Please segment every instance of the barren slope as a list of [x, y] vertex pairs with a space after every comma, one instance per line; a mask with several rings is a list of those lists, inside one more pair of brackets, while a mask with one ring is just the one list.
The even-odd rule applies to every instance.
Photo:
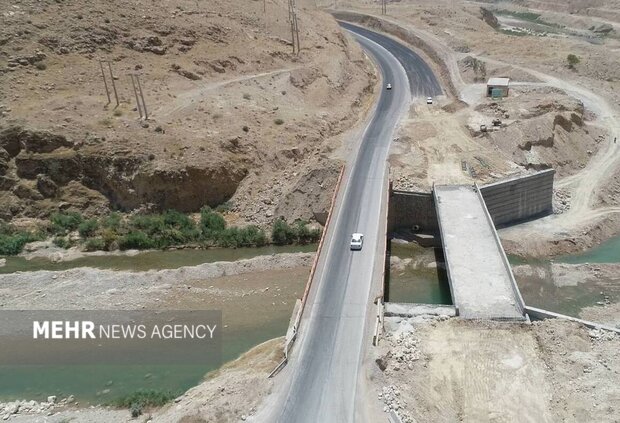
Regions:
[[[330, 160], [330, 152], [340, 144], [336, 136], [357, 122], [365, 110], [374, 76], [356, 44], [345, 38], [332, 18], [314, 9], [299, 8], [301, 54], [292, 54], [285, 1], [268, 2], [266, 14], [261, 1], [182, 1], [154, 3], [147, 1], [66, 2], [22, 0], [3, 5], [0, 30], [0, 167], [0, 218], [44, 216], [58, 208], [76, 208], [94, 214], [111, 208], [130, 210], [135, 208], [197, 210], [204, 204], [215, 205], [231, 199], [243, 220], [270, 221], [280, 203], [304, 178], [317, 179], [315, 169], [326, 169], [315, 184], [318, 212], [327, 202], [339, 166]], [[149, 115], [148, 122], [140, 121], [129, 74], [139, 73]], [[120, 104], [117, 108], [108, 68], [104, 67], [112, 103], [108, 105], [98, 59], [110, 60]], [[304, 201], [292, 210], [284, 209], [290, 218], [314, 216]]]

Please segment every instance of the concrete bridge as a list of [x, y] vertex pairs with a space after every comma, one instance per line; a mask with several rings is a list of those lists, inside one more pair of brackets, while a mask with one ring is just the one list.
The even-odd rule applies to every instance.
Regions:
[[468, 319], [525, 320], [525, 306], [493, 222], [481, 193], [477, 186], [435, 186], [433, 191], [441, 238], [444, 252], [447, 274], [453, 301], [459, 316]]
[[554, 171], [550, 169], [504, 179], [497, 182], [479, 187], [475, 185], [435, 185], [432, 192], [414, 192], [390, 190], [389, 200], [388, 231], [409, 235], [423, 245], [443, 248], [448, 279], [453, 302], [460, 317], [474, 319], [521, 320], [527, 319], [524, 304], [497, 233], [496, 227], [508, 226], [552, 213]]

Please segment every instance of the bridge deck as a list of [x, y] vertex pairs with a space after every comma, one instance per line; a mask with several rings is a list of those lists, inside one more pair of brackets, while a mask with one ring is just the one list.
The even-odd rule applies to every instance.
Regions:
[[434, 190], [435, 202], [450, 285], [454, 303], [461, 317], [473, 319], [524, 319], [523, 303], [515, 283], [513, 275], [482, 197], [473, 186], [436, 186]]

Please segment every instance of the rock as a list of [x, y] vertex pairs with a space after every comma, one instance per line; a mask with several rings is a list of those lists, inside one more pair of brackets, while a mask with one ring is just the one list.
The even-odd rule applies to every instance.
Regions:
[[57, 397], [55, 396], [48, 396], [47, 398], [47, 402], [51, 404], [55, 404], [57, 399]]
[[51, 198], [55, 197], [58, 191], [58, 187], [50, 177], [44, 174], [38, 174], [37, 177], [37, 188], [40, 193], [46, 198]]
[[6, 259], [4, 258], [0, 258], [0, 267], [4, 267], [6, 264]]
[[13, 157], [18, 155], [23, 146], [27, 152], [42, 153], [49, 153], [61, 147], [69, 148], [73, 148], [74, 144], [63, 136], [50, 133], [46, 131], [37, 131], [27, 130], [17, 126], [12, 126], [0, 132], [0, 147], [2, 147]]
[[9, 167], [8, 160], [7, 160], [2, 157], [0, 157], [0, 176], [1, 176], [5, 175], [8, 168]]
[[35, 190], [28, 183], [21, 181], [17, 185], [13, 187], [12, 191], [18, 198], [28, 200], [39, 200], [43, 199], [39, 192]]
[[590, 27], [590, 30], [595, 33], [601, 35], [606, 35], [613, 31], [614, 31], [614, 29], [612, 25], [604, 23], [597, 26]]
[[490, 26], [495, 29], [499, 28], [501, 26], [500, 25], [498, 20], [491, 10], [481, 7], [480, 9], [481, 15], [481, 19]]

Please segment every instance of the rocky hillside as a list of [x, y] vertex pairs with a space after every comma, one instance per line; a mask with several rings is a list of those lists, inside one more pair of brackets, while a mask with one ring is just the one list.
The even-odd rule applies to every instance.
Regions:
[[[361, 119], [369, 101], [374, 75], [358, 46], [342, 33], [333, 18], [301, 2], [298, 14], [302, 52], [293, 55], [285, 1], [268, 2], [266, 14], [261, 1], [225, 0], [158, 2], [139, 0], [129, 4], [116, 0], [91, 2], [43, 0], [17, 0], [1, 6], [0, 47], [0, 173], [0, 218], [8, 220], [18, 217], [43, 217], [58, 209], [76, 209], [87, 214], [103, 213], [110, 209], [175, 209], [192, 212], [207, 204], [213, 206], [229, 201], [240, 220], [264, 223], [274, 218], [279, 207], [291, 218], [312, 218], [315, 212], [302, 200], [279, 205], [307, 179], [316, 184], [315, 208], [326, 208], [338, 163], [331, 159], [331, 152], [340, 145], [338, 135]], [[139, 74], [150, 119], [140, 120], [130, 74]], [[100, 60], [110, 61], [113, 81], [107, 63], [103, 62], [111, 104], [106, 95]], [[120, 102], [117, 107], [114, 88]]]

